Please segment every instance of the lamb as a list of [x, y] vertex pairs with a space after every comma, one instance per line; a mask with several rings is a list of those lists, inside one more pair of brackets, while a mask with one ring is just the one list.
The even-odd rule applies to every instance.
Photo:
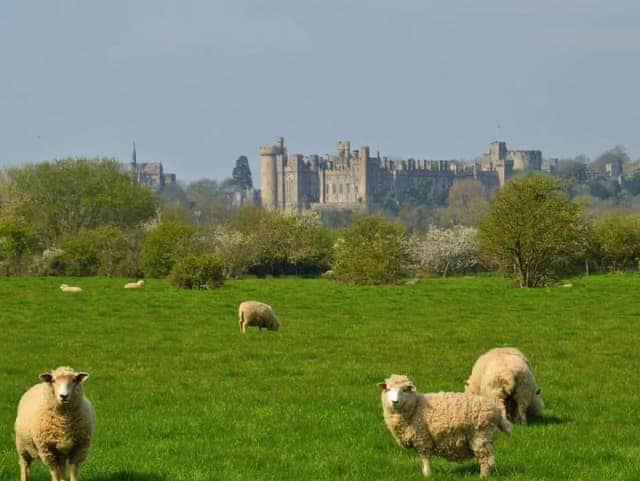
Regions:
[[66, 464], [70, 464], [70, 481], [78, 481], [79, 466], [87, 457], [95, 424], [95, 412], [90, 402], [83, 394], [83, 384], [89, 376], [86, 372], [75, 372], [71, 367], [59, 367], [55, 370], [39, 375], [44, 382], [34, 385], [24, 394], [19, 402], [15, 424], [16, 446], [19, 457], [21, 481], [28, 481], [31, 462], [38, 458], [49, 467], [52, 481], [64, 481], [66, 477]]
[[541, 391], [531, 370], [530, 362], [522, 352], [515, 348], [506, 347], [493, 349], [480, 356], [474, 365], [470, 377], [465, 383], [465, 392], [484, 396], [493, 400], [501, 411], [502, 415], [518, 423], [527, 424], [527, 415], [537, 415], [544, 407], [544, 403], [540, 395]]
[[407, 376], [394, 374], [383, 382], [378, 384], [382, 391], [381, 398], [385, 422], [397, 442], [404, 448], [413, 448], [422, 460], [422, 472], [426, 477], [431, 474], [430, 459], [432, 455], [440, 456], [453, 461], [461, 461], [476, 457], [480, 465], [480, 476], [487, 477], [495, 465], [495, 460], [492, 446], [497, 428], [510, 435], [511, 425], [491, 401], [483, 397], [461, 393], [417, 393], [414, 385]]
[[70, 286], [66, 284], [61, 284], [59, 289], [63, 292], [68, 293], [75, 293], [82, 292], [82, 289], [79, 287]]
[[280, 321], [276, 316], [271, 306], [257, 301], [245, 301], [240, 304], [238, 312], [240, 329], [242, 333], [246, 333], [247, 327], [252, 326], [258, 326], [260, 331], [263, 328], [274, 331], [278, 330], [280, 326]]
[[144, 280], [139, 280], [136, 282], [132, 282], [125, 284], [124, 288], [127, 289], [138, 289], [144, 286]]

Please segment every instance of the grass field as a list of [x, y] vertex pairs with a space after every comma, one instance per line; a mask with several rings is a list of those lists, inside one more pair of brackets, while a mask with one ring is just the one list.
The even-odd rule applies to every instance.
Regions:
[[[62, 279], [0, 279], [0, 481], [18, 480], [18, 465], [12, 437], [15, 408], [22, 393], [36, 381], [39, 373], [63, 364], [91, 373], [84, 389], [96, 408], [98, 424], [89, 458], [81, 470], [82, 481], [227, 480], [418, 480], [423, 478], [415, 455], [398, 447], [383, 423], [377, 383], [392, 373], [407, 373], [421, 391], [460, 390], [477, 356], [493, 346], [519, 346], [531, 360], [547, 406], [542, 418], [526, 426], [516, 426], [510, 439], [500, 433], [495, 445], [499, 480], [639, 480], [640, 471], [640, 275], [610, 276], [574, 280], [575, 287], [521, 290], [509, 287], [504, 280], [492, 278], [433, 279], [416, 286], [346, 287], [322, 280], [281, 279], [233, 281], [213, 292], [177, 291], [163, 281], [148, 280], [143, 290], [123, 291], [124, 280], [78, 279], [68, 282], [85, 288], [80, 295], [66, 295], [56, 290]], [[239, 334], [236, 309], [240, 300], [261, 299], [271, 304], [283, 322], [281, 331]], [[474, 479], [480, 474], [475, 461], [457, 464], [434, 458], [434, 480]], [[50, 479], [42, 463], [34, 463], [34, 481]]]

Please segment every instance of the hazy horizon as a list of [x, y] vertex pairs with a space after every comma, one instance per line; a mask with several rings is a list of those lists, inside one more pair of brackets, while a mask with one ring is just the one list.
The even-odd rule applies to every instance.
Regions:
[[166, 170], [187, 181], [205, 177], [220, 179], [230, 176], [236, 157], [248, 156], [256, 184], [259, 180], [258, 148], [284, 136], [289, 152], [326, 154], [334, 151], [337, 140], [350, 140], [353, 150], [368, 144], [372, 152], [397, 157], [471, 160], [485, 152], [496, 137], [496, 121], [502, 125], [500, 137], [513, 149], [540, 149], [545, 157], [594, 156], [619, 144], [635, 159], [640, 155], [638, 88], [640, 84], [640, 3], [624, 0], [603, 3], [589, 0], [490, 1], [363, 0], [294, 2], [290, 0], [221, 2], [150, 0], [98, 2], [76, 0], [59, 3], [28, 0], [6, 4], [0, 22], [0, 47], [4, 67], [0, 82], [0, 166], [71, 156], [105, 156], [128, 162], [135, 139], [138, 162], [162, 161]]

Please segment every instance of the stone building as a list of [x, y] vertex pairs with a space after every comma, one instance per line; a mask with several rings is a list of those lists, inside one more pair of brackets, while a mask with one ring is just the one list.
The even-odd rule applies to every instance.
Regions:
[[162, 163], [157, 161], [144, 163], [137, 162], [136, 148], [134, 142], [133, 146], [132, 161], [129, 163], [120, 163], [122, 172], [131, 173], [138, 183], [142, 185], [146, 185], [156, 190], [161, 190], [166, 184], [176, 184], [176, 173], [165, 173], [163, 167]]
[[416, 185], [422, 181], [429, 181], [436, 187], [449, 189], [457, 180], [471, 178], [480, 181], [489, 190], [503, 185], [511, 176], [514, 169], [529, 168], [541, 170], [542, 158], [540, 151], [507, 151], [505, 142], [494, 142], [489, 153], [484, 155], [481, 164], [467, 165], [455, 160], [392, 160], [379, 154], [371, 156], [369, 147], [365, 146], [352, 152], [349, 141], [338, 142], [336, 154], [323, 157], [315, 155], [288, 154], [283, 138], [279, 138], [274, 145], [260, 147], [261, 174], [262, 178], [261, 202], [263, 207], [280, 210], [299, 210], [311, 208], [358, 208], [370, 203], [376, 196], [390, 191], [399, 192]]

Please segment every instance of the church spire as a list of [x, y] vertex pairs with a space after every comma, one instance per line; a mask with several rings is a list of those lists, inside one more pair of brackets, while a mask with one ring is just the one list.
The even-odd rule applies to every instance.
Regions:
[[136, 165], [136, 148], [135, 141], [133, 142], [133, 146], [132, 161], [133, 165]]

